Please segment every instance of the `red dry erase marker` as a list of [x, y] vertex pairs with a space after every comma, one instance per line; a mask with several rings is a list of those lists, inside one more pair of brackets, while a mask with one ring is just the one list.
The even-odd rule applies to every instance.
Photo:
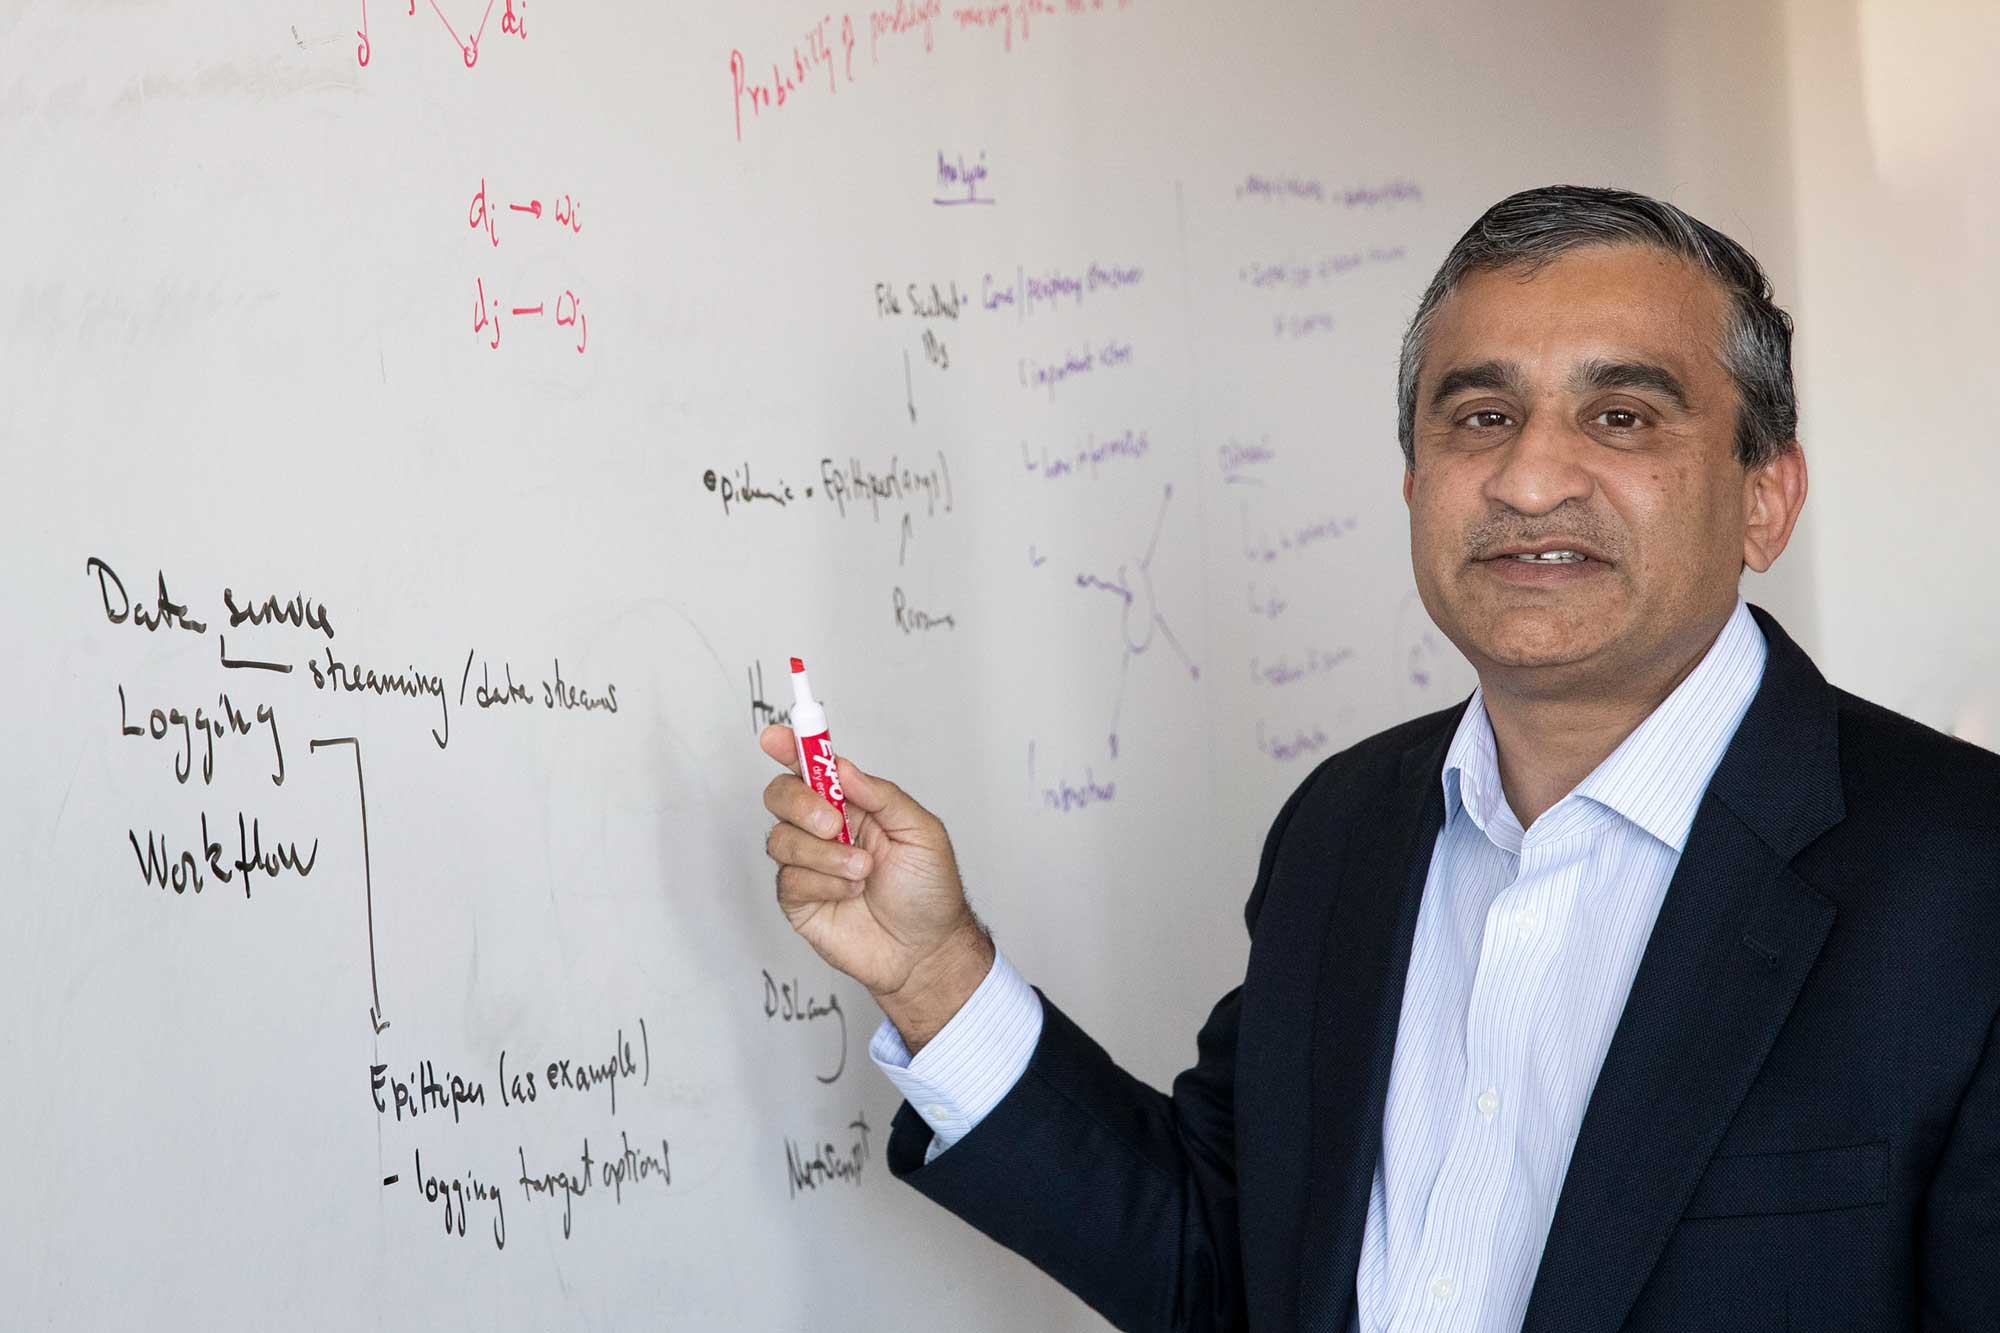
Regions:
[[797, 741], [801, 775], [815, 791], [833, 806], [840, 819], [839, 842], [851, 845], [852, 840], [844, 814], [844, 794], [840, 785], [824, 710], [814, 698], [802, 659], [792, 656], [790, 663], [794, 702], [791, 719]]

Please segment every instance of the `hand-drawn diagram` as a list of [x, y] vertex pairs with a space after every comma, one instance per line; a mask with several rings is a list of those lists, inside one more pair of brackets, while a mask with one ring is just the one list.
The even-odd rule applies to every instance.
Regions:
[[[479, 59], [481, 39], [491, 18], [495, 0], [487, 0], [478, 25], [470, 31], [470, 36], [463, 38], [436, 0], [427, 0], [429, 6], [458, 50], [464, 65], [468, 69], [475, 67]], [[501, 33], [525, 40], [527, 36], [525, 17], [528, 0], [506, 0], [501, 22]], [[355, 34], [357, 39], [356, 58], [358, 66], [366, 68], [372, 59], [372, 44], [370, 38], [366, 0], [361, 0], [361, 25]], [[416, 0], [408, 0], [407, 17], [416, 17]]]
[[1119, 749], [1119, 729], [1123, 702], [1132, 661], [1152, 649], [1156, 635], [1164, 639], [1184, 665], [1191, 680], [1200, 680], [1200, 667], [1190, 657], [1159, 608], [1151, 571], [1151, 565], [1173, 496], [1173, 485], [1166, 483], [1151, 535], [1142, 556], [1131, 566], [1119, 565], [1116, 579], [1107, 579], [1088, 572], [1079, 572], [1073, 581], [1078, 588], [1110, 592], [1121, 599], [1121, 631], [1123, 650], [1108, 737], [1109, 754], [1116, 759]]

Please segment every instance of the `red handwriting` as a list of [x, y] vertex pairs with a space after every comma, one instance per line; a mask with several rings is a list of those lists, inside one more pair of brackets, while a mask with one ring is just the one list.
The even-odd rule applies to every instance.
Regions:
[[577, 329], [578, 337], [576, 348], [578, 354], [584, 353], [587, 342], [587, 321], [580, 308], [580, 304], [572, 292], [565, 290], [556, 303], [555, 321], [558, 326], [573, 327]]
[[[491, 17], [495, 0], [485, 0], [478, 25], [467, 36], [462, 38], [437, 0], [429, 0], [430, 8], [459, 52], [465, 69], [476, 67], [479, 57], [481, 40]], [[526, 0], [506, 0], [501, 26], [501, 32], [526, 40], [527, 32], [525, 22]], [[357, 64], [365, 69], [372, 59], [372, 44], [369, 36], [366, 0], [361, 0], [361, 27], [356, 33], [358, 41], [356, 51]], [[407, 17], [416, 17], [416, 0], [409, 0]]]
[[[468, 229], [485, 231], [492, 246], [498, 247], [496, 207], [489, 205], [486, 179], [482, 177], [468, 207]], [[580, 214], [577, 203], [568, 193], [553, 198], [552, 217], [559, 229], [566, 229], [572, 234], [581, 234]], [[544, 204], [540, 198], [531, 198], [527, 203], [511, 202], [507, 204], [507, 211], [525, 214], [537, 222], [544, 218]]]
[[487, 206], [485, 181], [482, 177], [478, 190], [473, 197], [468, 213], [468, 227], [474, 230], [485, 229], [493, 246], [497, 247], [498, 243], [494, 219]]
[[897, 36], [921, 29], [927, 54], [933, 50], [932, 21], [942, 15], [942, 0], [897, 0], [894, 10], [878, 9], [871, 11], [869, 19], [871, 39], [871, 61], [879, 59], [879, 40], [885, 35]]
[[1057, 13], [1051, 0], [998, 0], [994, 3], [963, 6], [955, 9], [952, 16], [961, 31], [969, 29], [996, 29], [1001, 32], [1004, 50], [1011, 53], [1017, 26], [1023, 39], [1030, 38], [1033, 21], [1039, 17], [1052, 17]]
[[491, 331], [489, 346], [496, 351], [500, 345], [501, 335], [500, 323], [497, 313], [489, 314], [486, 297], [483, 287], [483, 279], [476, 279], [477, 287], [477, 299], [475, 309], [475, 318], [473, 326], [475, 333], [483, 333], [490, 325]]
[[[476, 278], [476, 296], [473, 329], [493, 351], [501, 346], [502, 309], [511, 317], [523, 318], [544, 317], [549, 313], [547, 301], [539, 301], [532, 305], [504, 306], [497, 297], [490, 298], [485, 291], [482, 278]], [[587, 318], [582, 310], [580, 300], [572, 290], [565, 289], [554, 302], [554, 325], [576, 331], [575, 351], [581, 355], [587, 346]]]
[[[547, 320], [553, 314], [553, 326], [573, 332], [576, 353], [585, 353], [588, 343], [588, 323], [575, 290], [566, 287], [552, 302], [536, 292], [519, 293], [511, 304], [486, 291], [483, 275], [476, 275], [473, 332], [495, 352], [501, 347], [503, 316], [507, 319]], [[489, 191], [488, 178], [481, 177], [470, 201], [466, 216], [469, 231], [484, 234], [490, 249], [499, 247], [498, 216], [502, 211], [510, 214], [510, 226], [552, 222], [557, 234], [578, 235], [582, 229], [578, 204], [570, 193], [505, 201]]]
[[829, 15], [807, 30], [803, 40], [792, 45], [788, 62], [773, 61], [769, 83], [751, 79], [748, 65], [741, 51], [732, 49], [729, 59], [733, 90], [736, 136], [740, 143], [743, 130], [743, 110], [747, 101], [754, 121], [766, 110], [785, 106], [801, 92], [809, 75], [824, 69], [830, 93], [838, 90], [837, 66], [849, 83], [853, 81], [852, 55], [855, 42], [852, 16], [843, 16], [836, 30]]
[[742, 142], [746, 125], [793, 103], [824, 75], [828, 92], [837, 92], [842, 82], [854, 82], [853, 54], [857, 28], [865, 24], [870, 40], [869, 65], [879, 64], [886, 40], [920, 34], [925, 55], [934, 52], [937, 30], [998, 32], [1004, 51], [1012, 52], [1016, 32], [1026, 41], [1035, 22], [1132, 8], [1134, 0], [982, 0], [945, 9], [945, 0], [895, 0], [893, 4], [821, 19], [783, 54], [768, 64], [769, 78], [764, 78], [765, 63], [748, 59], [741, 49], [732, 48], [728, 56], [735, 140]]

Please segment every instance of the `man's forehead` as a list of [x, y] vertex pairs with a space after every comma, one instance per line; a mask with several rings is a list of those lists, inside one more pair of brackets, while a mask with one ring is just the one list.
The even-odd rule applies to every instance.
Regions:
[[1715, 355], [1729, 304], [1719, 285], [1700, 269], [1671, 253], [1644, 246], [1583, 246], [1530, 271], [1519, 267], [1469, 273], [1437, 309], [1431, 328], [1425, 370], [1431, 378], [1456, 365], [1493, 360], [1512, 362], [1537, 379], [1587, 360], [1642, 360], [1684, 369], [1690, 378], [1721, 369]]

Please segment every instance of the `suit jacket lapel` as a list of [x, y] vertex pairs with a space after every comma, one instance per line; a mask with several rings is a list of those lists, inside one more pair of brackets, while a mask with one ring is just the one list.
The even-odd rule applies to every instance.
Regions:
[[1314, 1017], [1312, 1143], [1308, 1195], [1298, 1263], [1298, 1328], [1338, 1333], [1351, 1310], [1406, 975], [1418, 909], [1443, 811], [1439, 774], [1462, 708], [1450, 714], [1435, 737], [1420, 742], [1403, 755], [1394, 787], [1368, 811], [1354, 813], [1355, 841], [1344, 860], [1321, 944]]
[[1834, 920], [1836, 908], [1791, 872], [1791, 858], [1842, 817], [1833, 692], [1807, 658], [1768, 615], [1752, 608], [1770, 646], [1763, 681], [1696, 814], [1582, 1122], [1526, 1314], [1523, 1333], [1609, 1333], [1623, 1324], [1724, 1133], [1781, 1030]]

